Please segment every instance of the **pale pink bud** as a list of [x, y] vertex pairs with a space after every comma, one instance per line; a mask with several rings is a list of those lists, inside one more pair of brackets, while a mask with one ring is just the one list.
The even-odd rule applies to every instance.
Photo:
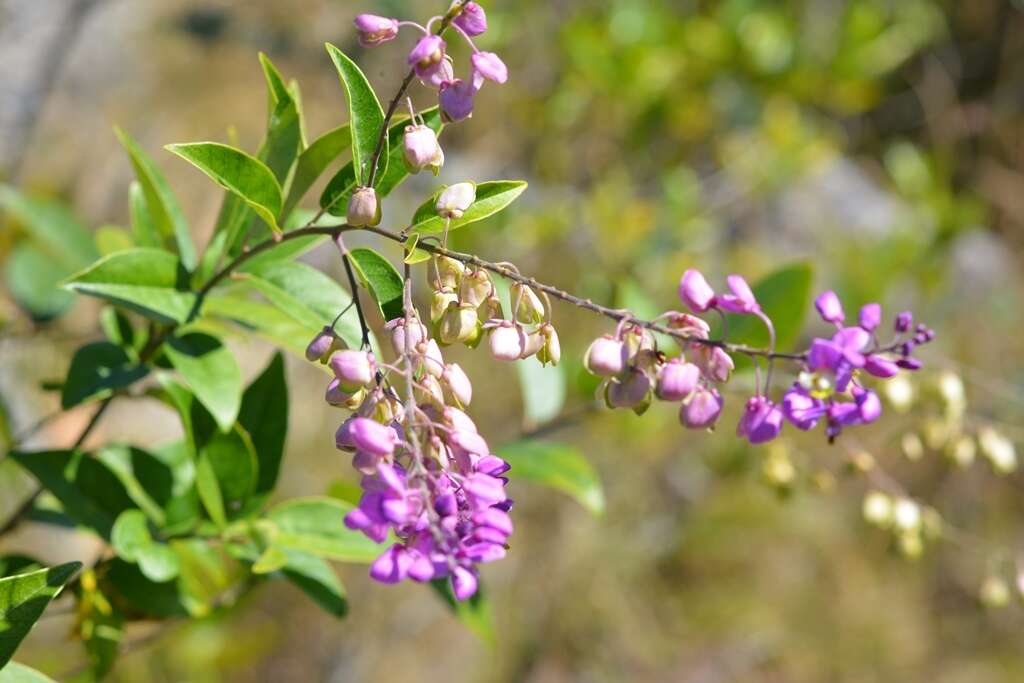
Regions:
[[440, 349], [437, 343], [434, 339], [430, 339], [424, 342], [421, 341], [417, 346], [417, 353], [421, 357], [423, 366], [426, 372], [438, 378], [440, 378], [444, 370], [444, 360]]
[[397, 36], [399, 29], [398, 20], [370, 14], [359, 14], [353, 22], [357, 31], [360, 45], [365, 48], [372, 47], [391, 40]]
[[494, 52], [488, 52], [478, 51], [473, 54], [471, 58], [474, 88], [478, 89], [482, 86], [484, 78], [500, 84], [507, 82], [508, 76], [508, 69], [502, 60]]
[[403, 152], [407, 169], [412, 173], [416, 173], [429, 167], [436, 176], [444, 161], [444, 155], [434, 130], [425, 125], [410, 125], [405, 128], [403, 139]]
[[727, 382], [735, 366], [731, 356], [720, 347], [703, 345], [694, 345], [696, 351], [695, 360], [706, 377], [716, 382]]
[[538, 353], [543, 347], [545, 343], [545, 337], [538, 331], [532, 331], [534, 332], [524, 333], [524, 340], [523, 349], [520, 358], [525, 359]]
[[443, 218], [456, 219], [461, 218], [464, 212], [474, 203], [476, 196], [476, 188], [473, 182], [462, 182], [446, 187], [439, 195], [435, 205], [436, 212]]
[[483, 303], [485, 299], [493, 293], [494, 289], [493, 285], [487, 273], [482, 268], [468, 273], [463, 278], [460, 290], [460, 298], [462, 304], [478, 307]]
[[514, 326], [511, 322], [502, 320], [489, 332], [489, 344], [492, 355], [496, 360], [510, 361], [519, 359], [523, 354], [525, 343], [525, 336], [520, 329]]
[[474, 433], [478, 431], [476, 425], [468, 415], [460, 409], [450, 406], [446, 406], [443, 410], [442, 417], [443, 421], [449, 425], [452, 429], [465, 431]]
[[476, 574], [471, 570], [460, 565], [455, 567], [451, 575], [451, 586], [454, 597], [459, 601], [464, 601], [472, 597], [478, 591], [478, 580]]
[[424, 374], [418, 381], [418, 385], [415, 390], [418, 402], [444, 404], [444, 394], [442, 386], [437, 378], [429, 374]]
[[700, 376], [700, 371], [698, 367], [679, 358], [673, 358], [663, 365], [658, 375], [656, 390], [656, 394], [660, 399], [668, 401], [676, 401], [683, 400], [695, 390]]
[[705, 429], [713, 426], [720, 416], [723, 404], [722, 398], [715, 389], [700, 386], [680, 408], [679, 418], [682, 425], [691, 429]]
[[584, 364], [588, 371], [598, 376], [609, 377], [615, 376], [622, 372], [625, 366], [625, 351], [622, 342], [609, 335], [604, 335], [593, 342], [585, 353]]
[[643, 372], [633, 369], [628, 369], [623, 376], [613, 379], [608, 383], [605, 396], [608, 406], [614, 408], [636, 408], [649, 401], [651, 386], [650, 378]]
[[346, 218], [348, 224], [355, 227], [377, 226], [381, 221], [381, 210], [375, 189], [369, 187], [359, 187], [354, 190], [348, 202]]
[[338, 379], [334, 378], [330, 382], [325, 392], [325, 401], [330, 405], [337, 407], [346, 407], [350, 408], [361, 403], [366, 392], [361, 388], [354, 391], [346, 391]]
[[668, 319], [667, 326], [672, 329], [676, 330], [682, 334], [693, 337], [707, 339], [710, 332], [710, 325], [702, 319], [686, 313], [681, 313], [677, 312], [672, 314]]
[[486, 441], [475, 431], [456, 429], [449, 434], [448, 443], [456, 457], [468, 457], [474, 461], [480, 457], [490, 454], [490, 449]]
[[446, 386], [457, 401], [459, 405], [466, 406], [470, 404], [472, 397], [472, 385], [468, 377], [458, 364], [453, 363], [446, 365], [441, 380]]
[[487, 29], [487, 22], [486, 15], [483, 8], [477, 2], [468, 2], [462, 8], [459, 14], [453, 19], [453, 23], [469, 36], [475, 36], [484, 33]]
[[338, 337], [331, 326], [325, 326], [310, 342], [306, 349], [305, 354], [306, 359], [311, 362], [320, 361], [334, 349]]
[[408, 336], [409, 348], [414, 350], [419, 343], [427, 338], [428, 333], [426, 327], [415, 318], [412, 319], [412, 325], [407, 334], [405, 327], [405, 318], [396, 318], [387, 322], [384, 329], [390, 333], [390, 339], [392, 348], [395, 354], [400, 356], [405, 354], [406, 344], [406, 339]]
[[704, 312], [714, 305], [715, 295], [713, 291], [702, 274], [694, 269], [688, 269], [682, 276], [679, 287], [679, 295], [681, 300], [696, 313]]
[[348, 420], [340, 427], [336, 436], [336, 442], [339, 448], [361, 450], [380, 457], [391, 456], [398, 441], [398, 436], [394, 429], [364, 417], [354, 416]]
[[336, 377], [345, 391], [353, 392], [373, 381], [376, 368], [375, 360], [372, 353], [355, 350], [344, 350], [336, 352], [331, 358], [329, 364]]

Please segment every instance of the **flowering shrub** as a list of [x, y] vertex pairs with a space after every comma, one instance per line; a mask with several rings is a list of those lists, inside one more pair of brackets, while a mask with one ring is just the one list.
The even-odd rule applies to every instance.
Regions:
[[[227, 191], [216, 229], [204, 252], [197, 254], [174, 195], [153, 162], [126, 133], [118, 132], [139, 178], [132, 192], [136, 245], [104, 256], [67, 280], [66, 288], [108, 303], [102, 321], [109, 340], [85, 345], [75, 356], [62, 391], [63, 408], [98, 402], [93, 418], [70, 448], [40, 452], [16, 450], [10, 456], [39, 480], [40, 490], [13, 516], [7, 531], [31, 512], [40, 493], [48, 490], [70, 522], [94, 530], [111, 548], [74, 577], [80, 562], [17, 575], [17, 591], [35, 587], [51, 598], [69, 580], [79, 604], [79, 631], [100, 674], [110, 665], [104, 629], [117, 628], [137, 611], [147, 617], [200, 616], [232, 597], [228, 586], [197, 597], [185, 575], [190, 560], [241, 567], [247, 578], [283, 575], [337, 616], [346, 612], [344, 593], [326, 560], [366, 562], [374, 580], [429, 582], [456, 601], [479, 601], [480, 565], [502, 559], [510, 549], [513, 504], [506, 489], [511, 464], [497, 454], [471, 417], [475, 386], [461, 366], [444, 358], [449, 348], [462, 345], [501, 361], [557, 365], [563, 356], [554, 318], [555, 302], [584, 309], [616, 325], [586, 348], [582, 366], [599, 379], [598, 394], [608, 408], [644, 413], [655, 401], [675, 404], [682, 427], [713, 431], [722, 418], [729, 383], [742, 356], [754, 367], [753, 393], [746, 397], [734, 433], [754, 446], [775, 441], [788, 425], [803, 432], [822, 427], [830, 444], [848, 428], [875, 422], [884, 414], [878, 388], [923, 367], [913, 352], [934, 339], [934, 332], [904, 311], [886, 325], [879, 303], [864, 304], [853, 322], [835, 292], [824, 291], [812, 303], [831, 334], [813, 339], [805, 350], [777, 350], [776, 323], [744, 276], [733, 274], [716, 290], [695, 267], [682, 272], [677, 288], [681, 307], [644, 320], [629, 310], [605, 306], [524, 275], [515, 265], [449, 249], [449, 233], [503, 211], [525, 191], [525, 181], [454, 182], [433, 192], [407, 221], [393, 215], [383, 200], [411, 173], [442, 174], [447, 156], [439, 138], [447, 125], [467, 125], [485, 83], [504, 84], [510, 76], [500, 56], [476, 47], [487, 39], [487, 14], [478, 3], [456, 0], [446, 13], [419, 23], [362, 13], [353, 20], [360, 45], [376, 49], [415, 33], [406, 60], [410, 70], [385, 109], [359, 67], [334, 45], [326, 46], [348, 98], [349, 123], [305, 145], [296, 91], [264, 57], [272, 114], [266, 141], [255, 156], [228, 145], [206, 142], [167, 146]], [[267, 507], [282, 463], [288, 397], [280, 355], [245, 389], [237, 362], [222, 341], [227, 330], [240, 328], [266, 336], [329, 372], [323, 399], [346, 412], [333, 439], [362, 477], [357, 503], [313, 497]], [[83, 444], [112, 401], [149, 378], [144, 390], [177, 412], [186, 438], [160, 453], [114, 443], [84, 458]], [[872, 490], [864, 500], [864, 518], [897, 534], [905, 548], [920, 542], [924, 528], [941, 523], [911, 499]], [[334, 242], [345, 271], [350, 293], [313, 300], [312, 291], [340, 292], [337, 283], [293, 258], [324, 237]], [[350, 150], [351, 160], [328, 181], [316, 213], [295, 223], [296, 208], [332, 160]], [[344, 239], [354, 233], [373, 235], [400, 248], [401, 272], [377, 250], [349, 248]], [[767, 329], [768, 346], [747, 346], [729, 335], [737, 316]], [[993, 460], [1012, 470], [1016, 456], [995, 432], [981, 432], [978, 439]], [[416, 83], [436, 93], [437, 104], [417, 112], [406, 92]], [[457, 65], [448, 51], [448, 39], [467, 41], [469, 62]], [[414, 270], [426, 275], [428, 305], [415, 306]], [[772, 454], [767, 470], [779, 481], [788, 477], [784, 459]], [[16, 627], [6, 660], [42, 609]], [[385, 322], [377, 331], [368, 323], [368, 294]], [[171, 483], [158, 491], [147, 476], [155, 469]], [[789, 386], [772, 386], [781, 374]]]

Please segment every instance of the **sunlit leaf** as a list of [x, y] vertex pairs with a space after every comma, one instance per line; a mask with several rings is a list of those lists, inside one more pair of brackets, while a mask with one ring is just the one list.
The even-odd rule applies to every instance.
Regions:
[[382, 553], [382, 548], [360, 532], [348, 529], [344, 524], [344, 517], [353, 507], [337, 499], [322, 497], [310, 497], [290, 500], [275, 507], [267, 514], [267, 518], [276, 525], [277, 531], [274, 537], [274, 544], [283, 549], [303, 551], [317, 556], [345, 562], [369, 563]]
[[0, 667], [5, 667], [22, 641], [53, 598], [57, 596], [65, 584], [83, 565], [79, 562], [71, 562], [54, 567], [16, 576], [0, 579]]
[[[476, 200], [464, 213], [461, 218], [451, 220], [449, 230], [450, 231], [487, 218], [501, 211], [521, 195], [527, 187], [526, 181], [487, 181], [476, 185]], [[435, 206], [439, 191], [417, 209], [413, 217], [409, 231], [424, 234], [442, 233], [445, 228], [445, 220], [438, 216]]]
[[165, 352], [172, 365], [179, 371], [199, 400], [211, 412], [222, 432], [230, 430], [237, 418], [241, 400], [241, 374], [238, 365], [230, 351], [215, 337], [208, 334], [194, 332], [171, 337], [165, 344]]
[[[359, 67], [340, 50], [328, 42], [326, 48], [337, 70], [346, 94], [349, 110], [349, 122], [353, 163], [356, 181], [362, 185], [366, 184], [370, 171], [369, 167], [384, 123], [384, 112], [372, 88]], [[388, 163], [388, 147], [385, 139], [376, 177], [378, 180], [385, 175]]]
[[403, 278], [389, 261], [372, 249], [366, 248], [353, 249], [349, 254], [351, 261], [362, 284], [369, 289], [380, 308], [384, 319], [391, 320], [403, 316]]

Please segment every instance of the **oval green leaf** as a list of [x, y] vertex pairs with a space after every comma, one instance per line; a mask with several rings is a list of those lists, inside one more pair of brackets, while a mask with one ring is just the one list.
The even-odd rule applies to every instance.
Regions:
[[[360, 184], [365, 184], [369, 174], [369, 164], [372, 160], [384, 121], [384, 112], [373, 90], [365, 76], [356, 64], [334, 45], [327, 43], [326, 48], [339, 74], [340, 79], [346, 93], [349, 109], [349, 120], [353, 163], [356, 181]], [[388, 163], [388, 155], [387, 140], [385, 139], [376, 176], [378, 180], [385, 175]]]
[[0, 668], [5, 667], [22, 641], [53, 598], [57, 596], [66, 583], [83, 565], [79, 562], [71, 562], [54, 567], [16, 576], [0, 579]]
[[240, 408], [242, 383], [240, 370], [234, 356], [216, 337], [204, 333], [193, 332], [173, 337], [165, 343], [165, 352], [172, 365], [178, 370], [202, 405], [210, 412], [222, 432], [230, 431], [235, 422]]
[[[526, 181], [488, 181], [476, 185], [476, 200], [464, 213], [461, 218], [451, 220], [449, 231], [453, 230], [489, 217], [501, 211], [519, 197], [527, 187]], [[411, 226], [408, 231], [423, 234], [434, 234], [444, 232], [446, 220], [437, 215], [435, 206], [440, 190], [418, 208], [413, 217]]]
[[403, 316], [403, 278], [389, 261], [372, 249], [366, 248], [359, 248], [351, 251], [349, 256], [359, 278], [364, 286], [368, 288], [377, 302], [385, 321], [395, 319]]

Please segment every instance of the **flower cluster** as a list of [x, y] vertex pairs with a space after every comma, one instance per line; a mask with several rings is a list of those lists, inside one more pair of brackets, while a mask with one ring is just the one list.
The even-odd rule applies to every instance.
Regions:
[[415, 402], [403, 404], [387, 383], [385, 374], [400, 367], [379, 364], [369, 351], [344, 349], [328, 327], [311, 342], [307, 356], [328, 364], [334, 374], [325, 396], [329, 404], [351, 408], [355, 413], [342, 423], [335, 436], [337, 448], [353, 453], [352, 466], [362, 474], [361, 486], [364, 492], [357, 507], [345, 517], [345, 525], [382, 544], [392, 535], [395, 542], [371, 565], [371, 577], [390, 584], [409, 578], [420, 582], [449, 577], [454, 595], [462, 601], [477, 592], [477, 565], [503, 558], [513, 527], [508, 513], [513, 502], [505, 494], [507, 463], [493, 454], [470, 417], [462, 410], [472, 401], [472, 385], [463, 370], [455, 363], [446, 364], [436, 341], [428, 336], [427, 328], [416, 319], [397, 318], [386, 325], [398, 364], [412, 363]]
[[[880, 304], [870, 302], [861, 309], [857, 325], [846, 326], [842, 305], [834, 291], [826, 291], [814, 301], [821, 318], [837, 328], [830, 338], [815, 338], [806, 354], [798, 356], [802, 367], [797, 380], [783, 395], [780, 404], [769, 398], [771, 366], [775, 359], [774, 326], [744, 278], [733, 274], [727, 278], [728, 292], [717, 293], [698, 270], [686, 270], [679, 283], [679, 298], [694, 314], [711, 312], [753, 315], [765, 324], [772, 340], [772, 348], [762, 354], [769, 362], [769, 374], [762, 391], [759, 372], [756, 393], [747, 400], [735, 432], [754, 445], [769, 442], [778, 436], [787, 420], [800, 430], [809, 430], [824, 421], [830, 442], [846, 427], [873, 422], [881, 415], [881, 402], [875, 392], [862, 384], [861, 373], [888, 379], [902, 370], [917, 370], [922, 364], [911, 356], [916, 346], [932, 341], [934, 332], [922, 324], [912, 330], [913, 322], [910, 312], [899, 313], [893, 326], [897, 337], [883, 347], [876, 334], [882, 316]], [[684, 426], [697, 429], [714, 427], [724, 403], [717, 385], [727, 382], [734, 367], [726, 340], [710, 340], [710, 324], [692, 314], [669, 311], [658, 318], [681, 345], [683, 353], [671, 359], [658, 349], [656, 339], [647, 326], [623, 319], [615, 333], [595, 340], [587, 351], [584, 364], [591, 373], [605, 378], [602, 387], [606, 404], [612, 408], [631, 408], [639, 414], [646, 410], [653, 398], [680, 403], [679, 419]]]

